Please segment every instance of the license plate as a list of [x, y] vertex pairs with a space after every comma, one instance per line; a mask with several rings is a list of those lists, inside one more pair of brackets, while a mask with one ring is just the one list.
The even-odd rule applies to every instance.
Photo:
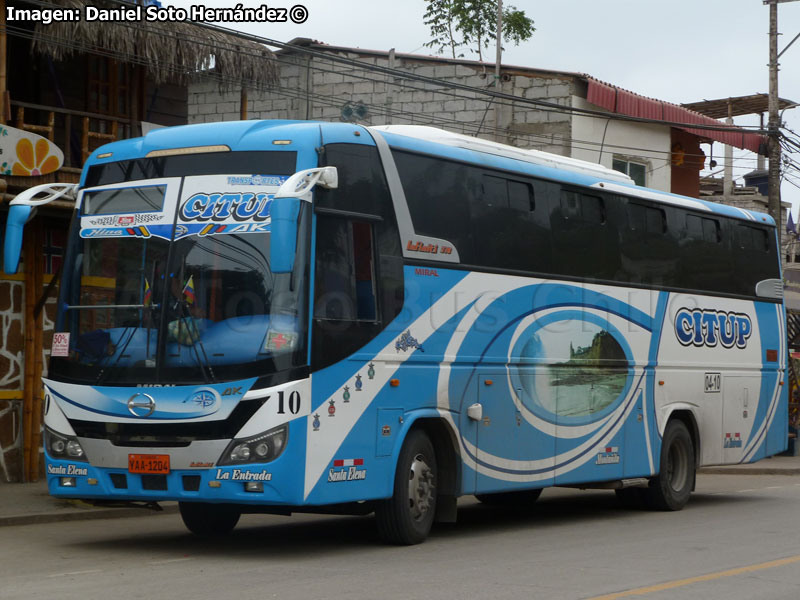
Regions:
[[721, 373], [705, 373], [704, 378], [704, 393], [721, 393]]
[[128, 460], [128, 469], [130, 473], [145, 474], [169, 474], [170, 466], [169, 455], [130, 454]]

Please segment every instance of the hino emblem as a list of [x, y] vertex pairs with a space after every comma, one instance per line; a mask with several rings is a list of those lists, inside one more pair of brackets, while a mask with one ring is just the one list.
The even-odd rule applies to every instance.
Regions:
[[148, 394], [139, 392], [129, 398], [127, 405], [129, 412], [136, 417], [148, 417], [155, 411], [156, 405], [155, 400]]

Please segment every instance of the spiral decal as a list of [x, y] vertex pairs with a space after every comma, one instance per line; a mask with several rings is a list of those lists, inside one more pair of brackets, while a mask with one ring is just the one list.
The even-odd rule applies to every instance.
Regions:
[[[468, 372], [458, 369], [447, 369], [447, 386], [451, 409], [463, 413], [477, 394], [488, 407], [513, 401], [514, 407], [498, 410], [494, 414], [517, 414], [516, 431], [522, 441], [539, 440], [540, 452], [532, 442], [528, 454], [502, 436], [492, 439], [488, 429], [480, 428], [480, 445], [461, 428], [462, 449], [468, 463], [480, 474], [507, 481], [539, 481], [578, 468], [595, 457], [597, 447], [610, 445], [641, 397], [652, 325], [650, 316], [602, 294], [580, 290], [582, 301], [576, 301], [574, 288], [561, 285], [548, 290], [546, 284], [509, 290], [491, 302], [475, 302], [485, 308], [466, 315], [456, 329], [461, 333], [455, 354], [481, 365]], [[506, 375], [491, 388], [479, 385], [487, 364], [502, 365]], [[516, 314], [509, 314], [513, 307], [528, 308]], [[549, 302], [541, 302], [543, 294]]]

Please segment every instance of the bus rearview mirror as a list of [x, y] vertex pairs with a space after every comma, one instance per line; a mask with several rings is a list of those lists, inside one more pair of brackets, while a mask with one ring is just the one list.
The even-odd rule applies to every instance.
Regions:
[[11, 205], [9, 209], [5, 231], [4, 248], [4, 271], [8, 274], [15, 274], [17, 271], [21, 252], [24, 227], [31, 214], [32, 207], [27, 205]]
[[273, 273], [288, 273], [293, 270], [296, 253], [298, 218], [301, 200], [294, 197], [281, 197], [273, 199], [270, 209], [271, 225], [270, 254], [270, 268]]

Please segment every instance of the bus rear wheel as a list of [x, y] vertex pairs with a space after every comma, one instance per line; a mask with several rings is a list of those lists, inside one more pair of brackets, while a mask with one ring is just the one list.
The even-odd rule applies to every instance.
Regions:
[[182, 519], [187, 528], [193, 533], [201, 537], [219, 537], [229, 534], [234, 528], [238, 522], [241, 514], [239, 510], [229, 505], [191, 502], [179, 502], [179, 508]]
[[524, 490], [508, 492], [481, 494], [475, 494], [477, 500], [482, 503], [490, 506], [523, 508], [532, 505], [538, 499], [542, 492], [542, 489]]
[[659, 475], [653, 478], [645, 492], [647, 505], [654, 510], [673, 511], [681, 510], [687, 503], [693, 486], [695, 474], [695, 452], [691, 436], [685, 424], [681, 420], [673, 419], [667, 425], [662, 441]]
[[436, 509], [437, 480], [438, 476], [436, 458], [433, 446], [427, 435], [422, 430], [412, 430], [408, 435], [401, 449], [395, 475], [393, 496], [386, 500], [380, 501], [376, 508], [376, 522], [380, 538], [386, 542], [403, 545], [419, 544], [426, 539], [433, 523]]

